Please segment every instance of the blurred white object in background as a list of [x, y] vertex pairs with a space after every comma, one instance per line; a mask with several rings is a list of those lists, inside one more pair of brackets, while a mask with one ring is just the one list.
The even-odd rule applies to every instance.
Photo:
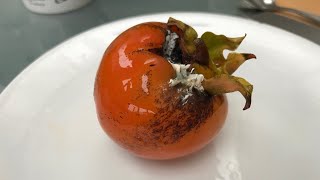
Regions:
[[84, 6], [90, 2], [92, 0], [22, 0], [25, 6], [31, 11], [36, 13], [47, 14], [55, 14], [68, 12], [79, 8]]

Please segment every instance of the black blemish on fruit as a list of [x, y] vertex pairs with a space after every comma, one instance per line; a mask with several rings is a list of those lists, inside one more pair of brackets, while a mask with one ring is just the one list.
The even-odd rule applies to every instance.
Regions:
[[171, 57], [170, 55], [171, 60], [175, 63], [182, 63], [182, 54], [181, 50], [179, 46], [179, 45], [178, 41], [175, 47], [172, 52]]
[[[190, 102], [183, 105], [179, 99], [173, 101], [171, 100], [175, 97], [174, 92], [170, 92], [166, 93], [167, 95], [163, 99], [163, 103], [167, 104], [167, 106], [163, 108], [165, 110], [161, 114], [157, 115], [154, 121], [160, 121], [156, 126], [154, 122], [149, 128], [156, 129], [164, 129], [157, 133], [153, 133], [153, 135], [160, 136], [165, 144], [170, 144], [176, 142], [193, 129], [200, 127], [201, 124], [204, 123], [207, 118], [212, 115], [213, 111], [213, 98], [195, 91], [192, 96], [187, 100]], [[194, 101], [197, 106], [194, 106], [190, 103]]]
[[[183, 105], [179, 97], [180, 92], [177, 92], [176, 88], [169, 88], [161, 94], [160, 98], [155, 101], [157, 106], [158, 106], [158, 110], [153, 119], [145, 127], [138, 130], [135, 136], [139, 137], [143, 137], [143, 141], [138, 142], [143, 146], [155, 146], [157, 147], [163, 145], [176, 143], [183, 137], [191, 131], [198, 128], [205, 123], [208, 118], [213, 115], [214, 109], [213, 104], [216, 103], [218, 108], [223, 102], [222, 97], [218, 96], [217, 97], [208, 95], [197, 91], [194, 91], [192, 96], [188, 98], [188, 103]], [[197, 107], [195, 108], [194, 104], [197, 104]]]
[[163, 57], [163, 52], [162, 48], [151, 48], [146, 51], [148, 51], [152, 53], [160, 56]]
[[151, 64], [148, 66], [152, 67], [156, 65], [155, 64]]

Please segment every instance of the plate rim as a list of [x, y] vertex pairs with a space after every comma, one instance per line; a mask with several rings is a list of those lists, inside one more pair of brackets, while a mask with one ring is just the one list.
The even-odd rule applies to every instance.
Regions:
[[[12, 80], [9, 84], [0, 95], [0, 125], [5, 119], [1, 119], [1, 112], [5, 112], [3, 117], [7, 117], [5, 113], [9, 112], [8, 114], [10, 115], [15, 112], [14, 106], [12, 105], [12, 101], [11, 97], [16, 93], [22, 93], [21, 89], [19, 89], [21, 81], [25, 82], [31, 82], [34, 80], [30, 77], [34, 77], [34, 72], [40, 71], [43, 64], [50, 65], [54, 62], [45, 60], [52, 55], [62, 51], [64, 47], [79, 41], [83, 36], [95, 34], [97, 32], [101, 32], [100, 30], [107, 26], [112, 26], [112, 22], [113, 23], [133, 22], [140, 21], [135, 18], [147, 18], [151, 19], [155, 15], [154, 19], [159, 18], [164, 15], [168, 16], [168, 13], [159, 13], [157, 14], [145, 15], [126, 18], [97, 26], [76, 35], [60, 43], [47, 51], [39, 57], [35, 59], [35, 61], [31, 63]], [[246, 25], [252, 25], [253, 27], [258, 29], [263, 28], [268, 28], [268, 30], [275, 30], [271, 33], [276, 33], [277, 37], [284, 35], [289, 37], [296, 38], [298, 43], [293, 46], [299, 45], [299, 42], [305, 42], [307, 47], [314, 47], [313, 42], [309, 41], [310, 40], [304, 41], [304, 38], [276, 27], [254, 21], [243, 18], [236, 17], [225, 15], [206, 13], [191, 13], [189, 12], [185, 13], [177, 12], [179, 13], [174, 12], [173, 14], [182, 16], [189, 15], [194, 15], [196, 20], [198, 18], [197, 16], [205, 15], [209, 18], [225, 18], [226, 20], [237, 21], [239, 20], [239, 25], [243, 24]], [[5, 107], [8, 101], [10, 105], [8, 106], [10, 111], [2, 110], [1, 107]], [[57, 66], [53, 69], [55, 72], [57, 67], [64, 66], [68, 67], [68, 63], [64, 63]], [[59, 80], [60, 81], [64, 80], [62, 76]], [[104, 28], [108, 30], [111, 28]], [[318, 46], [314, 48], [319, 49]], [[42, 97], [39, 98], [43, 101]], [[311, 44], [307, 43], [309, 42], [313, 43]], [[11, 175], [11, 172], [7, 174]], [[22, 86], [25, 88], [27, 86]], [[1, 167], [1, 161], [0, 164]]]

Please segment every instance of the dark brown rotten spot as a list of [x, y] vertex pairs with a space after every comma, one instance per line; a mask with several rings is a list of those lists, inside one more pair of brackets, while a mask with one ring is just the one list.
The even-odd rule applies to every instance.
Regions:
[[[193, 130], [198, 128], [205, 123], [208, 118], [211, 117], [214, 112], [223, 102], [222, 96], [212, 96], [196, 91], [193, 92], [193, 95], [188, 98], [188, 103], [183, 104], [180, 97], [184, 93], [176, 90], [180, 87], [170, 88], [162, 93], [160, 97], [156, 102], [158, 107], [158, 111], [155, 115], [153, 119], [148, 124], [143, 127], [138, 128], [136, 133], [134, 137], [137, 141], [137, 143], [147, 148], [151, 146], [156, 147], [163, 145], [176, 143], [187, 134]], [[214, 103], [216, 106], [214, 107]]]
[[152, 49], [147, 49], [147, 51], [152, 52], [150, 53], [156, 54], [162, 57], [163, 57], [163, 52], [162, 48], [150, 48]]
[[181, 63], [184, 64], [191, 64], [193, 60], [193, 54], [191, 54], [187, 53], [186, 49], [188, 48], [185, 47], [185, 43], [183, 43], [183, 40], [179, 38], [178, 42], [180, 51], [181, 53]]
[[[199, 64], [208, 66], [209, 64], [209, 53], [207, 48], [203, 40], [199, 38], [198, 37], [195, 41], [196, 51], [195, 51], [193, 60], [197, 63]], [[192, 63], [194, 63], [193, 61]]]
[[172, 62], [177, 63], [182, 63], [182, 54], [181, 50], [179, 46], [179, 43], [177, 42], [175, 47], [172, 52], [170, 57], [172, 61]]

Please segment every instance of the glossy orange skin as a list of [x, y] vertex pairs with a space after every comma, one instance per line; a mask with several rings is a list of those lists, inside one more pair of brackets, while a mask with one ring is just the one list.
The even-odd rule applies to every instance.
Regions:
[[[104, 55], [97, 73], [94, 94], [97, 112], [99, 121], [102, 127], [112, 140], [132, 153], [138, 156], [150, 159], [170, 159], [180, 157], [196, 151], [200, 149], [210, 142], [223, 126], [227, 112], [227, 101], [225, 96], [203, 97], [199, 94], [200, 100], [194, 98], [186, 105], [182, 106], [180, 100], [181, 93], [179, 92], [177, 87], [169, 87], [168, 83], [170, 79], [175, 77], [175, 72], [167, 60], [160, 56], [148, 51], [148, 49], [157, 48], [161, 48], [165, 40], [166, 24], [154, 22], [150, 22], [137, 25], [125, 31], [113, 41], [107, 49]], [[196, 104], [200, 104], [204, 107], [209, 107], [211, 108], [200, 112], [209, 116], [197, 114]], [[185, 118], [184, 114], [192, 114], [192, 117], [186, 116], [188, 119]], [[211, 99], [208, 101], [204, 98]]]

